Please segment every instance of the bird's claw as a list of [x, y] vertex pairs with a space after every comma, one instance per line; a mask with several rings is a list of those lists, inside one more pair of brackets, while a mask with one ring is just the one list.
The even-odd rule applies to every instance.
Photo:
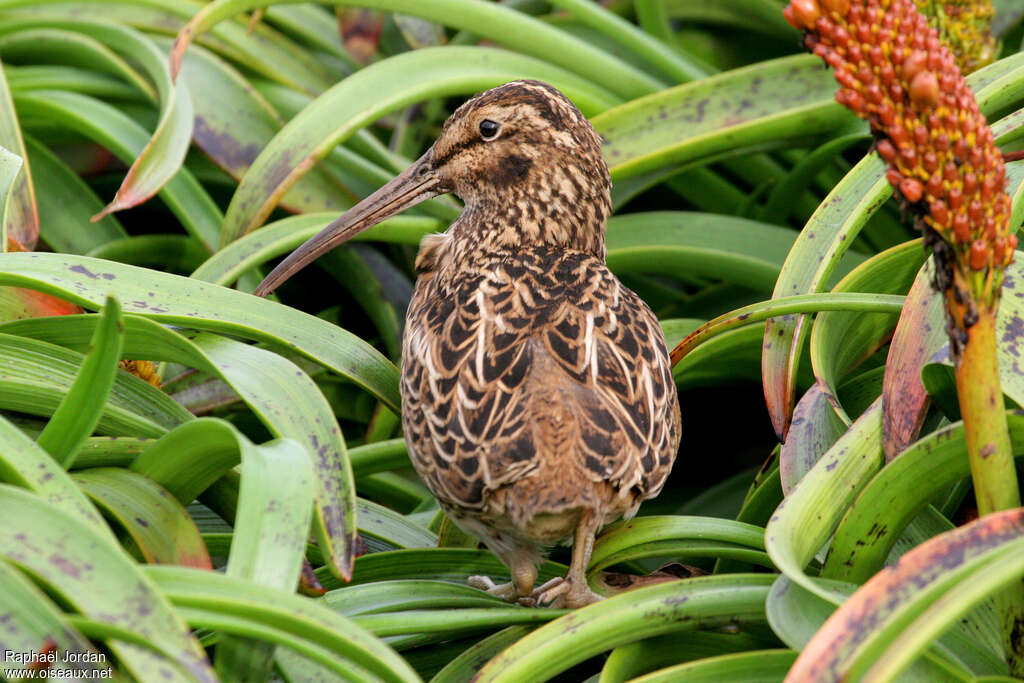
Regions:
[[534, 591], [531, 597], [537, 606], [547, 606], [555, 608], [568, 608], [572, 609], [585, 606], [601, 600], [602, 597], [593, 592], [585, 582], [576, 582], [567, 577], [556, 577], [544, 583]]
[[467, 578], [467, 584], [471, 587], [484, 591], [491, 595], [504, 600], [514, 601], [519, 597], [518, 592], [515, 586], [512, 582], [501, 584], [495, 584], [493, 580], [486, 576], [471, 576]]

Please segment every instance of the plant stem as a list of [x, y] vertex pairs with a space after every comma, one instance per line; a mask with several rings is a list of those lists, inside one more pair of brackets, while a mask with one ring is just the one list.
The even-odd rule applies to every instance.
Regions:
[[[1022, 506], [1006, 420], [998, 369], [995, 307], [985, 307], [979, 311], [978, 321], [967, 330], [968, 338], [956, 366], [956, 381], [961, 412], [963, 419], [969, 460], [979, 516]], [[1024, 677], [1024, 584], [1017, 584], [995, 596], [1011, 675]]]
[[1012, 450], [1009, 437], [999, 377], [996, 337], [996, 315], [994, 310], [982, 309], [977, 322], [967, 329], [968, 339], [956, 368], [956, 381], [979, 516], [1017, 507], [1021, 504]]

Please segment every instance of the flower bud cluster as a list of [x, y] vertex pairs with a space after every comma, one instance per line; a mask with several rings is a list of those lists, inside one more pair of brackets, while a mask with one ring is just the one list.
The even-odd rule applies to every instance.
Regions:
[[869, 122], [878, 140], [877, 151], [890, 167], [886, 177], [925, 225], [951, 247], [957, 267], [975, 283], [972, 294], [989, 298], [998, 287], [1002, 269], [1012, 260], [1018, 239], [1008, 230], [1012, 203], [1005, 191], [1006, 169], [1000, 150], [995, 146], [993, 135], [951, 53], [915, 6], [915, 0], [792, 0], [783, 12], [790, 23], [805, 32], [805, 45], [832, 67], [839, 85], [836, 100]]
[[918, 8], [928, 19], [930, 25], [937, 30], [941, 41], [952, 50], [961, 69], [966, 75], [994, 61], [999, 49], [999, 42], [990, 34], [991, 25], [995, 12], [991, 0], [915, 0]]

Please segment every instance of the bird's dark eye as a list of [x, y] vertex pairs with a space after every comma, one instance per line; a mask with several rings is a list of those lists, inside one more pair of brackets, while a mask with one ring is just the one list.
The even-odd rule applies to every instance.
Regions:
[[500, 130], [500, 124], [490, 119], [485, 119], [479, 123], [479, 130], [481, 135], [484, 140], [492, 140], [496, 137]]

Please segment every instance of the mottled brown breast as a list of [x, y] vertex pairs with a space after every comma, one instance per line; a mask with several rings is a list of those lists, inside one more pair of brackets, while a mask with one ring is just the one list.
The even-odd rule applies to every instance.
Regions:
[[468, 510], [483, 508], [490, 492], [538, 472], [552, 458], [571, 464], [576, 473], [565, 481], [610, 483], [614, 489], [638, 500], [655, 495], [663, 485], [678, 449], [680, 417], [666, 346], [656, 317], [634, 293], [620, 284], [598, 257], [574, 251], [528, 248], [512, 254], [493, 253], [463, 277], [444, 282], [432, 273], [420, 277], [410, 306], [404, 340], [402, 371], [403, 424], [413, 464], [441, 502]]

